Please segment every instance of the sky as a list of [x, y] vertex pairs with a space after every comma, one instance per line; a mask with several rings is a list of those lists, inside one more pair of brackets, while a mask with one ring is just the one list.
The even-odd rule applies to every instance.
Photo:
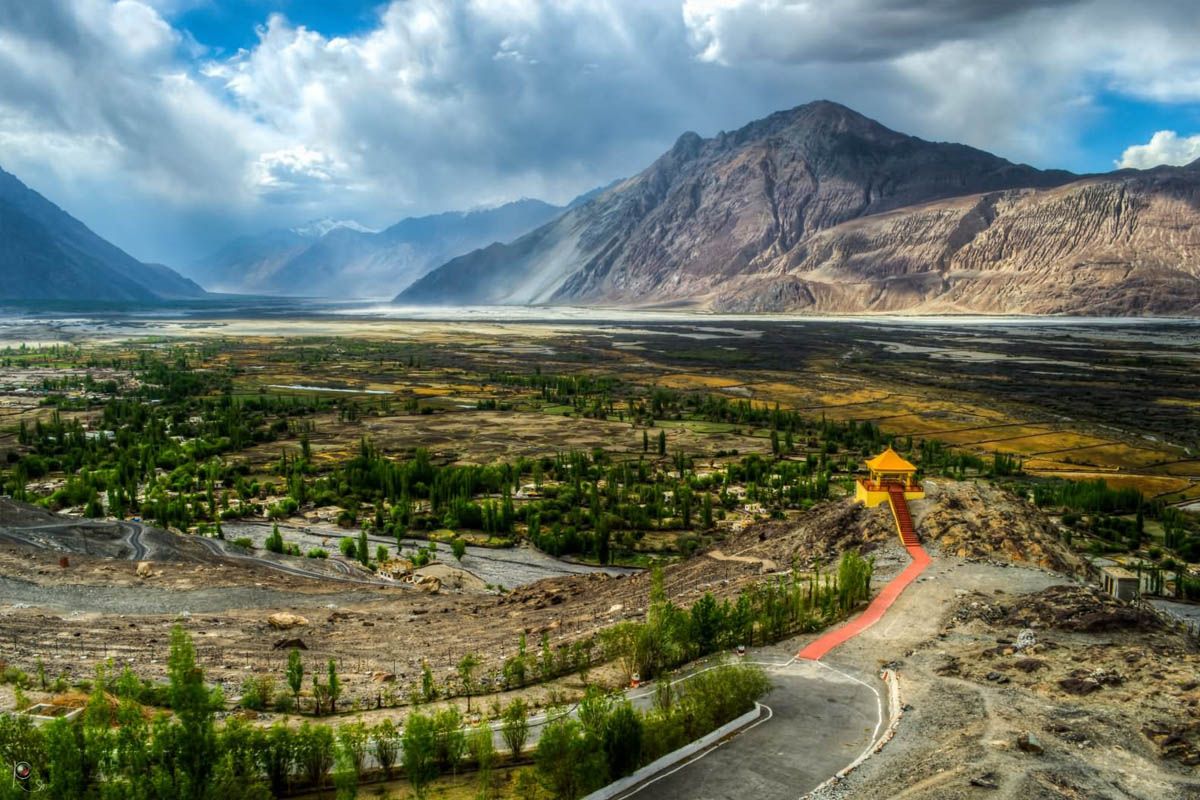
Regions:
[[381, 228], [406, 216], [488, 206], [528, 196], [558, 202], [642, 169], [689, 129], [708, 136], [817, 98], [839, 101], [895, 129], [933, 140], [964, 142], [1019, 162], [1084, 172], [1191, 162], [1200, 154], [1200, 14], [1189, 0], [569, 0], [0, 0], [0, 165], [138, 258], [183, 267], [236, 236], [328, 217]]

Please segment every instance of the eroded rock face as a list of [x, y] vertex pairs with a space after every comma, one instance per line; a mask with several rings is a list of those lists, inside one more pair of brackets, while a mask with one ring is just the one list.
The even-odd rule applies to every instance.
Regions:
[[510, 244], [496, 244], [446, 263], [396, 298], [399, 302], [466, 303], [686, 304], [728, 311], [1060, 313], [1091, 314], [1200, 313], [1200, 232], [1200, 166], [1124, 172], [1089, 178], [1015, 164], [966, 146], [929, 142], [900, 134], [835, 103], [817, 102], [782, 112], [707, 140], [688, 133], [646, 170]]
[[1200, 313], [1200, 234], [1193, 232], [1200, 219], [1200, 169], [1192, 168], [1114, 175], [1082, 180], [1058, 188], [1013, 190], [971, 196], [864, 218], [820, 232], [772, 264], [771, 274], [732, 282], [714, 302], [725, 310], [891, 311], [1122, 315]]
[[919, 534], [924, 542], [935, 544], [942, 554], [966, 558], [999, 559], [1038, 566], [1069, 574], [1079, 571], [1083, 565], [1082, 559], [1061, 541], [1051, 520], [1032, 504], [997, 487], [979, 483], [932, 479], [925, 481], [927, 499], [913, 502], [911, 506]]

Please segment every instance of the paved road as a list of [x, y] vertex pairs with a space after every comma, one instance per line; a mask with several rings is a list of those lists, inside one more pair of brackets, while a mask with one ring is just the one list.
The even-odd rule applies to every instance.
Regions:
[[[766, 667], [775, 687], [762, 702], [773, 712], [766, 718], [687, 762], [619, 796], [641, 800], [792, 800], [811, 790], [855, 759], [872, 744], [882, 725], [883, 710], [880, 691], [873, 676], [858, 676], [825, 663], [777, 659], [775, 665]], [[747, 657], [758, 661], [767, 657], [750, 653]]]

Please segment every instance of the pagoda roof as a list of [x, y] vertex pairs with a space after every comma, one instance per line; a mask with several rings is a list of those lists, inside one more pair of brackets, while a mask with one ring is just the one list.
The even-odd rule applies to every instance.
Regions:
[[881, 472], [916, 472], [916, 467], [898, 454], [889, 446], [884, 452], [866, 462], [867, 467], [872, 471]]

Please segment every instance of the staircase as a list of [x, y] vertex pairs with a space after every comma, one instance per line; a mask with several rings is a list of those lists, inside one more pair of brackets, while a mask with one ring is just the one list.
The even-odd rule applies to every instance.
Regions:
[[889, 496], [889, 501], [901, 540], [905, 547], [917, 546], [920, 542], [916, 534], [905, 496], [903, 485], [896, 483], [888, 483], [887, 488]]

